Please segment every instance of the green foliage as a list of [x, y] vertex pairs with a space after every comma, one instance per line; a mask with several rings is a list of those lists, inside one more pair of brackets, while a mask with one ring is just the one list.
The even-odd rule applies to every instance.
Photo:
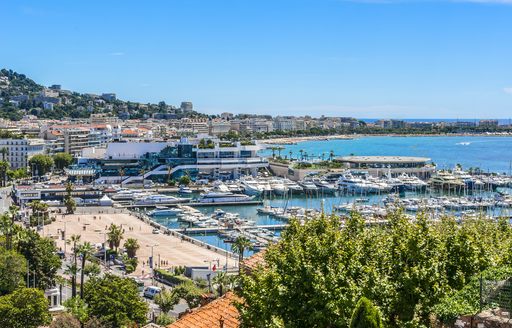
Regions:
[[80, 322], [82, 323], [86, 322], [89, 318], [88, 308], [86, 303], [81, 298], [77, 297], [73, 297], [65, 301], [63, 305], [65, 306], [68, 312]]
[[72, 197], [73, 186], [72, 184], [68, 182], [66, 185], [66, 195], [64, 199], [64, 204], [66, 208], [66, 213], [68, 214], [72, 214], [75, 212], [76, 208], [77, 207], [76, 202]]
[[244, 324], [248, 326], [268, 326], [277, 320], [296, 327], [347, 327], [358, 300], [363, 296], [374, 301], [381, 311], [384, 323], [391, 326], [414, 324], [429, 326], [432, 314], [437, 304], [465, 286], [474, 276], [487, 269], [508, 266], [512, 263], [512, 228], [503, 221], [497, 222], [484, 219], [468, 219], [459, 224], [452, 218], [444, 218], [441, 222], [431, 223], [420, 213], [416, 221], [410, 221], [401, 211], [387, 215], [388, 225], [376, 227], [365, 227], [364, 220], [355, 212], [343, 224], [339, 218], [322, 216], [302, 224], [296, 220], [291, 220], [290, 225], [282, 234], [281, 242], [268, 249], [265, 255], [266, 267], [255, 271], [251, 276], [242, 275], [240, 295], [246, 300], [239, 308]]
[[192, 309], [200, 305], [201, 297], [206, 291], [202, 289], [197, 286], [192, 282], [186, 282], [188, 283], [183, 283], [174, 288], [173, 292], [177, 295], [177, 297], [185, 300], [190, 309]]
[[53, 156], [53, 160], [57, 169], [62, 170], [67, 167], [71, 165], [73, 162], [73, 157], [71, 154], [62, 152], [63, 153], [58, 153], [54, 155]]
[[140, 248], [140, 245], [137, 239], [133, 238], [129, 238], [125, 241], [124, 246], [124, 247], [129, 258], [134, 258], [136, 255], [137, 250]]
[[40, 237], [38, 233], [27, 229], [22, 231], [22, 232], [16, 241], [15, 250], [26, 258], [29, 264], [29, 271], [31, 272], [29, 284], [31, 287], [34, 283], [33, 279], [35, 276], [35, 286], [42, 289], [54, 287], [57, 271], [61, 266], [61, 261], [59, 257], [56, 253], [56, 249], [55, 242], [48, 238]]
[[[461, 289], [445, 297], [435, 306], [433, 311], [441, 322], [448, 324], [452, 324], [459, 315], [473, 315], [479, 312], [480, 306], [480, 277], [484, 280], [502, 280], [512, 278], [512, 267], [497, 267], [484, 270], [481, 275], [476, 275]], [[510, 304], [503, 304], [499, 307], [507, 308], [510, 307]]]
[[233, 252], [237, 253], [239, 256], [239, 262], [243, 261], [245, 249], [246, 250], [252, 249], [252, 244], [248, 238], [244, 236], [238, 236], [235, 240], [231, 246]]
[[133, 273], [136, 269], [138, 265], [138, 259], [136, 258], [132, 258], [126, 257], [124, 260], [125, 270], [126, 274], [128, 274]]
[[378, 309], [373, 305], [371, 301], [364, 297], [362, 297], [358, 302], [355, 308], [351, 318], [350, 324], [350, 328], [382, 328], [383, 326], [381, 317]]
[[26, 261], [24, 257], [16, 252], [12, 250], [6, 250], [0, 247], [0, 295], [7, 294], [13, 292], [17, 288], [21, 286], [25, 283], [24, 278], [27, 272]]
[[43, 325], [49, 324], [52, 319], [48, 310], [48, 303], [42, 290], [30, 288], [19, 288], [10, 294], [0, 297], [0, 327], [19, 328], [36, 328]]
[[168, 289], [164, 289], [154, 297], [154, 301], [159, 307], [162, 312], [166, 314], [178, 303], [180, 299], [176, 293]]
[[164, 327], [165, 327], [175, 322], [176, 320], [174, 317], [164, 313], [162, 313], [157, 317], [156, 322], [156, 324], [161, 326]]
[[175, 273], [177, 272], [172, 273], [166, 270], [162, 269], [155, 269], [154, 272], [155, 272], [155, 276], [167, 282], [168, 284], [173, 285], [177, 285], [185, 283], [192, 282], [192, 280], [182, 275], [182, 273]]
[[140, 298], [137, 286], [133, 280], [128, 278], [123, 278], [108, 274], [101, 278], [97, 277], [89, 279], [85, 284], [85, 289], [84, 300], [88, 306], [89, 314], [100, 318], [105, 322], [110, 324], [114, 327], [120, 327], [124, 325], [135, 324], [142, 324], [146, 322], [146, 314], [148, 310], [147, 304]]
[[191, 180], [189, 176], [187, 175], [182, 176], [179, 180], [179, 184], [181, 185], [188, 186], [191, 182]]
[[33, 171], [31, 172], [36, 173], [34, 174], [38, 176], [42, 176], [44, 175], [50, 171], [54, 163], [52, 157], [51, 157], [47, 155], [40, 154], [33, 156], [29, 161], [29, 165], [32, 169]]
[[107, 234], [107, 240], [109, 244], [109, 249], [113, 249], [117, 252], [118, 248], [123, 237], [124, 232], [121, 226], [118, 226], [114, 224], [109, 225], [109, 230]]

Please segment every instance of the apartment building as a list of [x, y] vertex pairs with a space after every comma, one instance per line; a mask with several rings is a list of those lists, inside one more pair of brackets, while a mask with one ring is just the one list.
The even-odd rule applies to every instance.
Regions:
[[28, 161], [31, 157], [35, 155], [44, 153], [45, 147], [44, 141], [40, 139], [9, 138], [7, 139], [0, 139], [0, 150], [5, 149], [0, 156], [2, 160], [6, 160], [10, 164], [10, 168], [13, 169], [26, 168], [28, 165]]

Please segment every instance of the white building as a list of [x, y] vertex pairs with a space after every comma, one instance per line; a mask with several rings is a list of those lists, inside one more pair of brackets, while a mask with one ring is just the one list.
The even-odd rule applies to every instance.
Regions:
[[8, 139], [0, 139], [0, 149], [6, 149], [5, 156], [4, 154], [0, 155], [4, 159], [9, 162], [11, 169], [26, 168], [28, 165], [28, 161], [31, 157], [35, 155], [44, 153], [45, 147], [44, 141], [40, 139], [26, 139], [22, 138], [18, 139], [14, 138], [10, 138]]

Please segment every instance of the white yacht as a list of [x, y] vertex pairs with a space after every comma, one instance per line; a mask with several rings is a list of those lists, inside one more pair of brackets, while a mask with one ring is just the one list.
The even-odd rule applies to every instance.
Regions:
[[309, 192], [318, 191], [318, 188], [312, 181], [308, 180], [304, 180], [298, 184], [305, 190], [303, 191]]
[[459, 189], [463, 188], [465, 184], [462, 180], [448, 172], [444, 171], [439, 171], [436, 175], [432, 176], [429, 182], [432, 186], [436, 188], [448, 190]]
[[158, 194], [154, 194], [156, 195], [151, 195], [142, 197], [135, 200], [135, 205], [146, 205], [167, 204], [176, 204], [186, 202], [187, 202], [191, 199], [182, 198], [178, 198], [173, 196]]
[[312, 182], [319, 188], [321, 192], [328, 193], [333, 193], [337, 191], [337, 187], [333, 184], [332, 184], [325, 180], [319, 179], [314, 179]]
[[171, 208], [163, 206], [158, 206], [153, 210], [148, 212], [148, 215], [151, 216], [175, 216], [182, 213], [183, 212], [181, 209], [177, 208]]
[[182, 185], [182, 187], [181, 185], [178, 192], [181, 194], [192, 194], [192, 190], [187, 186]]
[[293, 181], [289, 179], [284, 179], [283, 182], [288, 189], [292, 192], [294, 192], [298, 193], [303, 192], [303, 188], [300, 185]]
[[244, 190], [245, 194], [249, 195], [253, 195], [253, 196], [261, 194], [263, 190], [260, 188], [259, 183], [255, 180], [251, 178], [246, 178], [241, 180], [241, 186]]
[[243, 194], [235, 194], [231, 192], [214, 191], [210, 191], [202, 194], [198, 200], [198, 201], [202, 203], [232, 203], [245, 202], [253, 200], [255, 196], [250, 196]]

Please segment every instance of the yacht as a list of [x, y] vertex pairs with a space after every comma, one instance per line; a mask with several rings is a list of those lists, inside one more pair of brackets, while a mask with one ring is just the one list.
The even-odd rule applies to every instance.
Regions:
[[245, 202], [253, 200], [255, 196], [250, 196], [243, 194], [235, 194], [229, 191], [225, 192], [219, 191], [209, 191], [209, 192], [201, 194], [198, 201], [202, 203], [232, 203]]
[[175, 216], [182, 213], [183, 212], [181, 209], [177, 208], [171, 208], [163, 206], [158, 206], [153, 210], [148, 212], [148, 215], [151, 216]]
[[146, 205], [167, 204], [176, 204], [186, 202], [190, 201], [188, 200], [190, 199], [182, 198], [178, 198], [173, 196], [158, 194], [154, 195], [144, 196], [135, 200], [135, 205]]
[[450, 173], [445, 171], [439, 171], [436, 175], [432, 176], [429, 183], [435, 188], [446, 190], [455, 190], [464, 188], [465, 185], [464, 182]]
[[338, 182], [340, 188], [345, 190], [349, 192], [358, 193], [367, 193], [375, 191], [372, 189], [370, 184], [364, 181], [364, 180], [349, 173], [346, 174], [342, 176], [341, 176]]
[[137, 190], [121, 189], [110, 197], [113, 198], [111, 199], [118, 201], [134, 200], [135, 198], [140, 197], [144, 195], [149, 195], [149, 193], [144, 193], [140, 191]]
[[312, 181], [308, 180], [304, 180], [298, 184], [303, 188], [303, 189], [305, 192], [309, 192], [318, 191], [318, 188]]
[[281, 179], [271, 179], [269, 182], [269, 184], [273, 192], [277, 195], [285, 195], [288, 191], [288, 189], [284, 183]]
[[178, 192], [181, 194], [192, 194], [192, 190], [187, 186], [182, 185], [182, 187], [181, 185]]
[[425, 189], [428, 184], [424, 181], [415, 176], [410, 176], [404, 173], [398, 177], [403, 184], [407, 190], [421, 190]]
[[254, 196], [256, 195], [260, 195], [263, 191], [261, 187], [260, 189], [259, 183], [255, 180], [251, 178], [249, 179], [245, 179], [241, 180], [241, 186], [244, 190], [245, 194]]
[[330, 183], [325, 180], [317, 179], [315, 179], [311, 181], [318, 187], [321, 192], [328, 193], [334, 193], [338, 190], [337, 189], [335, 185]]
[[298, 193], [303, 192], [304, 189], [300, 185], [293, 181], [289, 179], [284, 179], [283, 182], [290, 192], [294, 193]]

